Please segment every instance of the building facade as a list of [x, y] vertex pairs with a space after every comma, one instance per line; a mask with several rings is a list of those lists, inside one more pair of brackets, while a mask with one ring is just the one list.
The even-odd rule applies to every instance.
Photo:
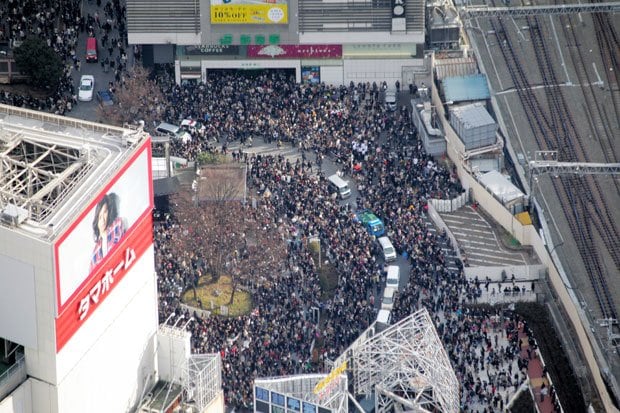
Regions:
[[425, 8], [421, 0], [374, 0], [364, 1], [326, 0], [266, 0], [262, 2], [239, 0], [164, 0], [154, 4], [146, 0], [127, 0], [128, 38], [130, 44], [142, 45], [147, 52], [143, 54], [149, 62], [174, 64], [177, 82], [205, 80], [209, 70], [228, 69], [271, 69], [278, 68], [294, 70], [297, 81], [336, 84], [380, 81], [410, 83], [415, 82], [415, 74], [425, 70], [424, 47]]
[[0, 361], [6, 372], [0, 375], [0, 413], [125, 412], [135, 408], [156, 377], [157, 300], [152, 231], [152, 189], [150, 137], [144, 133], [0, 105], [0, 308], [0, 341], [5, 350]]

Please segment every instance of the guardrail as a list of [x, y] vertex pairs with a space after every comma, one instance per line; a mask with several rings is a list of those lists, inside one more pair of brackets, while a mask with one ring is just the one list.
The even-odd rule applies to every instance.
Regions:
[[25, 359], [24, 354], [20, 355], [15, 364], [14, 364], [6, 371], [0, 375], [0, 400], [4, 399], [7, 396], [16, 388], [27, 379]]

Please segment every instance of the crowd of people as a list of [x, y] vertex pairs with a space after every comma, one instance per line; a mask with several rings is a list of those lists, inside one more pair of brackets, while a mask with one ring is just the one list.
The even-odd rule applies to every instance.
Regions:
[[98, 11], [93, 14], [83, 14], [82, 0], [64, 0], [59, 2], [50, 0], [8, 0], [0, 3], [0, 45], [4, 44], [9, 49], [16, 47], [27, 38], [32, 36], [41, 38], [57, 53], [63, 63], [63, 74], [56, 89], [46, 98], [40, 98], [33, 95], [4, 91], [0, 92], [0, 103], [64, 115], [78, 103], [77, 87], [74, 83], [72, 74], [82, 69], [84, 45], [79, 42], [80, 34], [98, 38], [101, 45], [99, 49], [99, 58], [103, 66], [105, 60], [115, 70], [116, 80], [120, 80], [122, 74], [126, 69], [126, 33], [125, 18], [126, 8], [122, 0], [110, 0], [101, 6], [101, 0], [97, 0]]
[[[212, 147], [207, 137], [217, 140], [223, 147], [234, 142], [242, 144], [251, 138], [285, 142], [299, 149], [301, 155], [295, 162], [280, 156], [253, 155], [235, 158], [248, 164], [248, 187], [257, 193], [268, 191], [269, 197], [261, 197], [257, 207], [265, 220], [294, 228], [300, 242], [291, 243], [286, 267], [276, 286], [259, 286], [254, 293], [256, 309], [249, 315], [232, 318], [204, 317], [180, 306], [180, 295], [197, 272], [192, 260], [169, 253], [169, 244], [187, 235], [192, 223], [175, 221], [174, 214], [155, 228], [162, 322], [171, 314], [193, 320], [188, 325], [193, 334], [193, 350], [199, 352], [220, 352], [223, 362], [223, 377], [226, 403], [242, 410], [252, 407], [252, 383], [254, 378], [324, 370], [323, 360], [337, 358], [375, 319], [385, 272], [374, 238], [354, 219], [356, 209], [369, 208], [385, 221], [388, 236], [399, 253], [408, 257], [411, 264], [409, 282], [397, 297], [392, 316], [396, 322], [423, 306], [431, 312], [462, 387], [462, 411], [491, 412], [503, 407], [525, 378], [520, 359], [517, 326], [520, 321], [515, 314], [491, 313], [468, 306], [480, 292], [480, 285], [465, 278], [460, 261], [456, 270], [446, 266], [445, 236], [429, 229], [425, 219], [428, 198], [451, 198], [463, 191], [454, 173], [426, 155], [411, 125], [408, 110], [387, 111], [369, 84], [334, 87], [323, 85], [300, 85], [284, 73], [274, 72], [251, 77], [226, 72], [208, 80], [207, 84], [171, 85], [164, 90], [171, 103], [167, 112], [170, 123], [186, 117], [204, 120], [203, 132], [194, 131], [193, 139], [174, 148], [183, 156], [194, 159], [197, 153]], [[317, 270], [306, 240], [319, 237], [326, 257], [339, 272], [338, 285], [331, 298], [322, 301]], [[339, 202], [328, 186], [319, 165], [326, 156], [357, 184], [359, 196], [349, 204]], [[309, 315], [312, 307], [321, 309], [321, 324]]]

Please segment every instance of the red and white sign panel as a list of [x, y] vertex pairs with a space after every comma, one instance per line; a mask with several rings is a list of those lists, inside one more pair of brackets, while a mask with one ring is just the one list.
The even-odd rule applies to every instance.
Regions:
[[[132, 264], [152, 243], [152, 226], [151, 211], [153, 207], [150, 140], [148, 140], [60, 238], [55, 245], [56, 290], [57, 306], [57, 345], [58, 351], [70, 337], [129, 270]], [[61, 335], [65, 340], [61, 346]]]
[[342, 45], [317, 44], [315, 45], [268, 45], [264, 46], [260, 45], [247, 45], [247, 57], [260, 58], [342, 58]]

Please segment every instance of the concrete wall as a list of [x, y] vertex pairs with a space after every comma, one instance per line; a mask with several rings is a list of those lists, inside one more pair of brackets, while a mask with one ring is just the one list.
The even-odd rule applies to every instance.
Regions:
[[0, 413], [33, 413], [32, 400], [32, 387], [31, 380], [27, 380], [18, 387], [8, 396], [0, 402]]
[[549, 283], [555, 291], [562, 306], [575, 332], [577, 341], [581, 348], [583, 357], [591, 373], [592, 382], [596, 389], [604, 405], [606, 411], [618, 411], [614, 406], [605, 387], [602, 377], [596, 354], [599, 350], [591, 344], [596, 341], [590, 331], [583, 326], [588, 324], [587, 317], [577, 303], [576, 297], [572, 296], [567, 289], [560, 273], [548, 251], [544, 242], [533, 225], [524, 226], [498, 201], [479, 184], [464, 168], [461, 160], [464, 148], [462, 143], [446, 119], [444, 109], [436, 88], [432, 88], [432, 101], [439, 113], [448, 144], [447, 151], [448, 156], [455, 162], [459, 176], [464, 187], [472, 191], [473, 197], [486, 212], [490, 215], [508, 232], [523, 245], [530, 245], [538, 256], [542, 265], [548, 268]]

